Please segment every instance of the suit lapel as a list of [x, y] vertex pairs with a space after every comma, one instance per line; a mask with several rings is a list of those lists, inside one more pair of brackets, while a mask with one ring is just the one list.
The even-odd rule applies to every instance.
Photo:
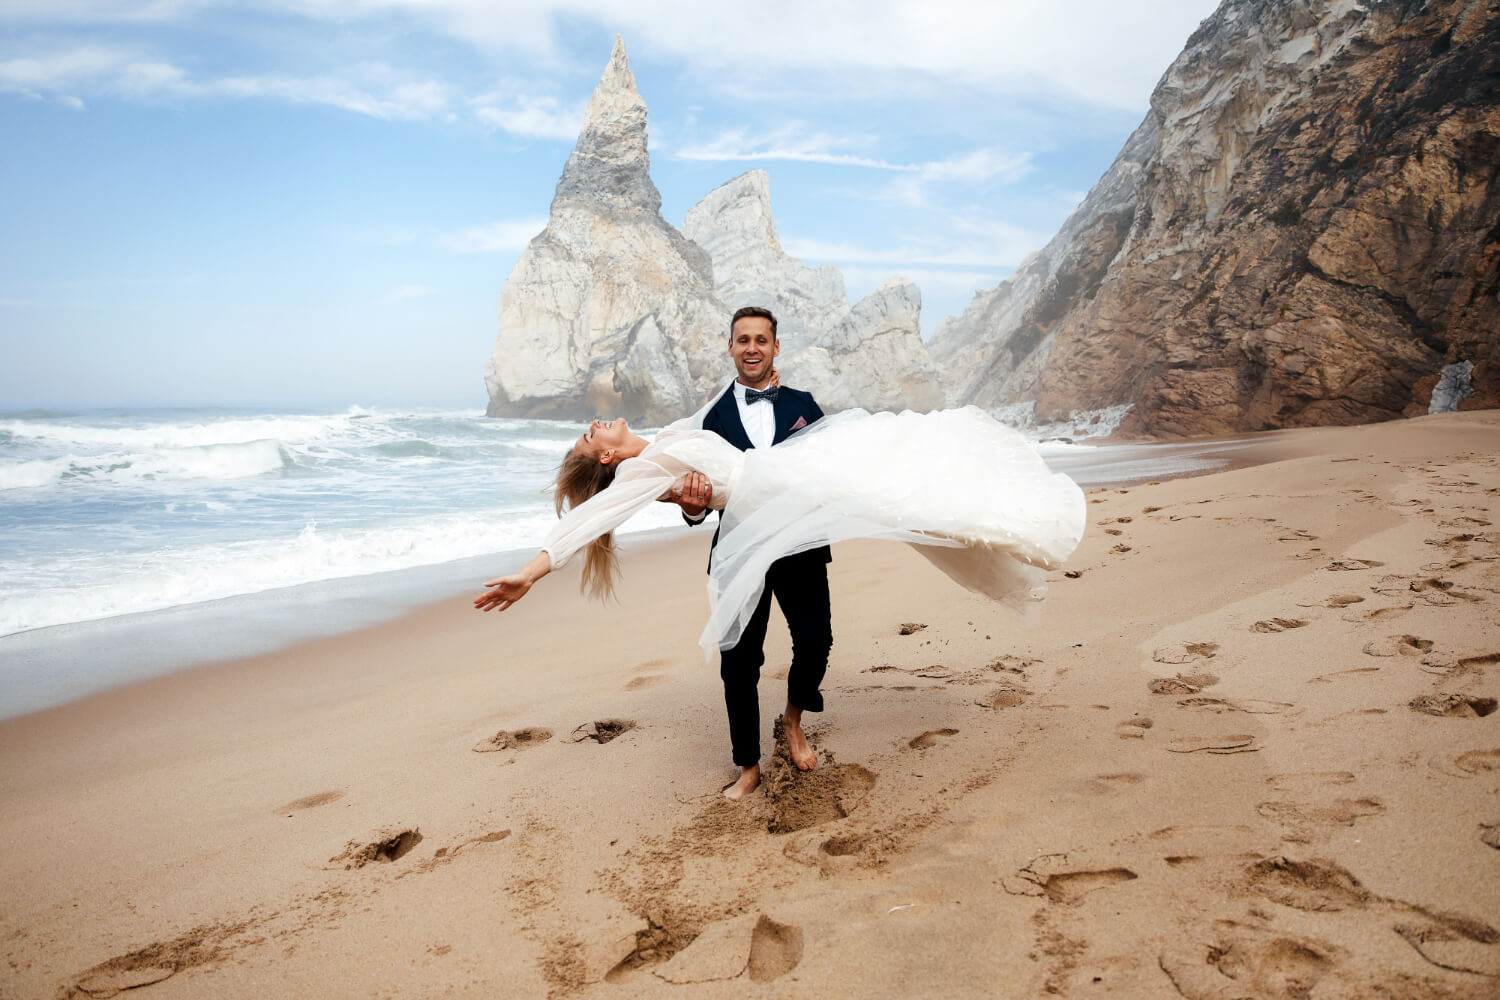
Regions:
[[732, 384], [713, 409], [721, 429], [720, 433], [727, 441], [742, 451], [750, 450], [752, 444], [740, 418], [738, 405], [736, 401]]

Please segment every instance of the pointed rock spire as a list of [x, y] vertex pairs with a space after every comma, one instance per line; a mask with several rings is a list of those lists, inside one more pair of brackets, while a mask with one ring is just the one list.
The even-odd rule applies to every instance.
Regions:
[[637, 91], [622, 37], [617, 36], [611, 57], [587, 107], [579, 138], [559, 180], [552, 207], [554, 214], [568, 202], [588, 206], [591, 211], [618, 219], [659, 213], [661, 197], [650, 177], [647, 144], [647, 107]]

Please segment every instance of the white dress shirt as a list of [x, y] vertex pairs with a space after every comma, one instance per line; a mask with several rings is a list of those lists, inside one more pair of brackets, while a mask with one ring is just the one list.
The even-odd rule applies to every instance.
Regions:
[[[775, 433], [775, 418], [774, 403], [768, 400], [761, 400], [753, 404], [747, 403], [745, 394], [746, 386], [737, 380], [733, 384], [733, 391], [741, 422], [753, 447], [758, 448], [765, 448], [773, 446]], [[695, 517], [684, 514], [689, 523], [695, 525], [701, 523], [709, 515], [707, 509]]]
[[774, 403], [769, 400], [763, 400], [753, 403], [747, 403], [744, 384], [737, 380], [733, 384], [733, 390], [742, 424], [754, 448], [769, 448], [774, 443], [775, 425]]

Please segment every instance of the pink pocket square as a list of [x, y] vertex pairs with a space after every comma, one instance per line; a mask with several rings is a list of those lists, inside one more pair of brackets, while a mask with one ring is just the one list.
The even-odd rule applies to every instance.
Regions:
[[791, 426], [790, 431], [796, 431], [808, 425], [805, 417], [799, 417], [795, 423]]

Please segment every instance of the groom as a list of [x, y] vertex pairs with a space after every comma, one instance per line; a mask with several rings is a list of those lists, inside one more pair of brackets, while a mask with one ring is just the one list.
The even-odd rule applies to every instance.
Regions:
[[[762, 596], [735, 646], [721, 652], [721, 668], [734, 762], [742, 768], [739, 779], [723, 791], [726, 797], [737, 801], [755, 789], [760, 781], [760, 730], [758, 684], [772, 596], [776, 598], [791, 635], [793, 651], [783, 723], [792, 760], [801, 771], [815, 768], [817, 758], [800, 725], [803, 712], [824, 710], [820, 688], [832, 643], [827, 567], [832, 555], [825, 546], [782, 558], [769, 566]], [[703, 429], [716, 433], [741, 450], [770, 447], [824, 415], [810, 393], [780, 386], [772, 365], [780, 350], [776, 319], [769, 309], [749, 305], [733, 313], [728, 348], [739, 377], [703, 418]], [[701, 474], [690, 474], [676, 499], [690, 525], [704, 522], [712, 488]]]

